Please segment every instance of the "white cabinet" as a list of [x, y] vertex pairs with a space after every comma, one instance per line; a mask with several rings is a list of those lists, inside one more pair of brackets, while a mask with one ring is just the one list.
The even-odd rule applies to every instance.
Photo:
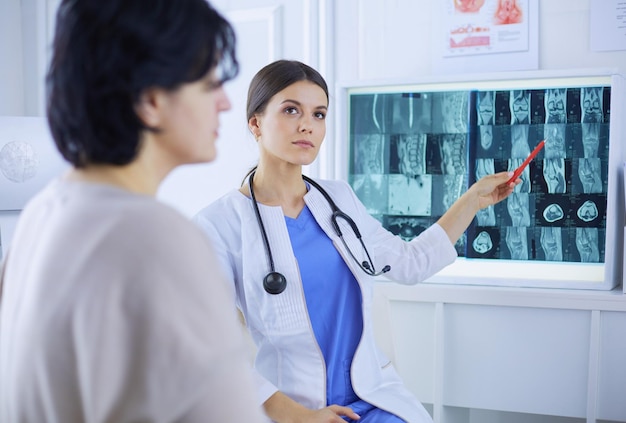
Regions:
[[613, 291], [595, 291], [432, 285], [404, 286], [380, 281], [376, 288], [375, 328], [381, 347], [392, 356], [397, 369], [409, 388], [429, 409], [437, 423], [543, 422], [547, 423], [602, 422], [626, 422], [626, 336], [619, 336], [626, 333], [626, 298], [620, 287]]

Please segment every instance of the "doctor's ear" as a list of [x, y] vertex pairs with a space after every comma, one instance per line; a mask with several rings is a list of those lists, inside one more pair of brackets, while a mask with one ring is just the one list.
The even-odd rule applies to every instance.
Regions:
[[248, 122], [248, 126], [250, 131], [257, 140], [260, 137], [261, 133], [259, 123], [260, 123], [258, 118], [256, 114], [254, 116], [250, 118]]

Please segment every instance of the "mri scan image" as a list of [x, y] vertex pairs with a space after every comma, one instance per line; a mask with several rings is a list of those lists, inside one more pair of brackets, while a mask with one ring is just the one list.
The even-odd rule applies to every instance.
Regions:
[[417, 85], [415, 90], [360, 89], [349, 96], [349, 182], [369, 213], [381, 221], [384, 227], [405, 240], [412, 240], [435, 222], [476, 181], [488, 175], [517, 169], [540, 142], [545, 141], [544, 147], [518, 177], [523, 181], [505, 201], [479, 210], [463, 237], [455, 246], [460, 256], [485, 259], [594, 263], [604, 263], [605, 255], [611, 88], [606, 86], [505, 87], [493, 90], [422, 90]]

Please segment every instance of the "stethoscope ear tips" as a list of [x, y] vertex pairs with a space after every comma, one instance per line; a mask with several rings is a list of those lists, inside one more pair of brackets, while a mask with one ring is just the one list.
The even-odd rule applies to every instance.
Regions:
[[275, 295], [282, 293], [286, 288], [287, 283], [285, 277], [280, 273], [276, 272], [269, 272], [265, 277], [263, 281], [263, 285], [266, 292], [270, 294]]

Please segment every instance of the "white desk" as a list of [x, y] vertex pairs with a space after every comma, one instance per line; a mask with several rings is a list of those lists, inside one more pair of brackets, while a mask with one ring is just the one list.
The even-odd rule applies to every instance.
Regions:
[[626, 422], [626, 299], [621, 286], [612, 291], [596, 291], [424, 284], [411, 286], [382, 282], [376, 285], [374, 328], [381, 347], [390, 355], [409, 388], [429, 407], [436, 423], [555, 422]]

